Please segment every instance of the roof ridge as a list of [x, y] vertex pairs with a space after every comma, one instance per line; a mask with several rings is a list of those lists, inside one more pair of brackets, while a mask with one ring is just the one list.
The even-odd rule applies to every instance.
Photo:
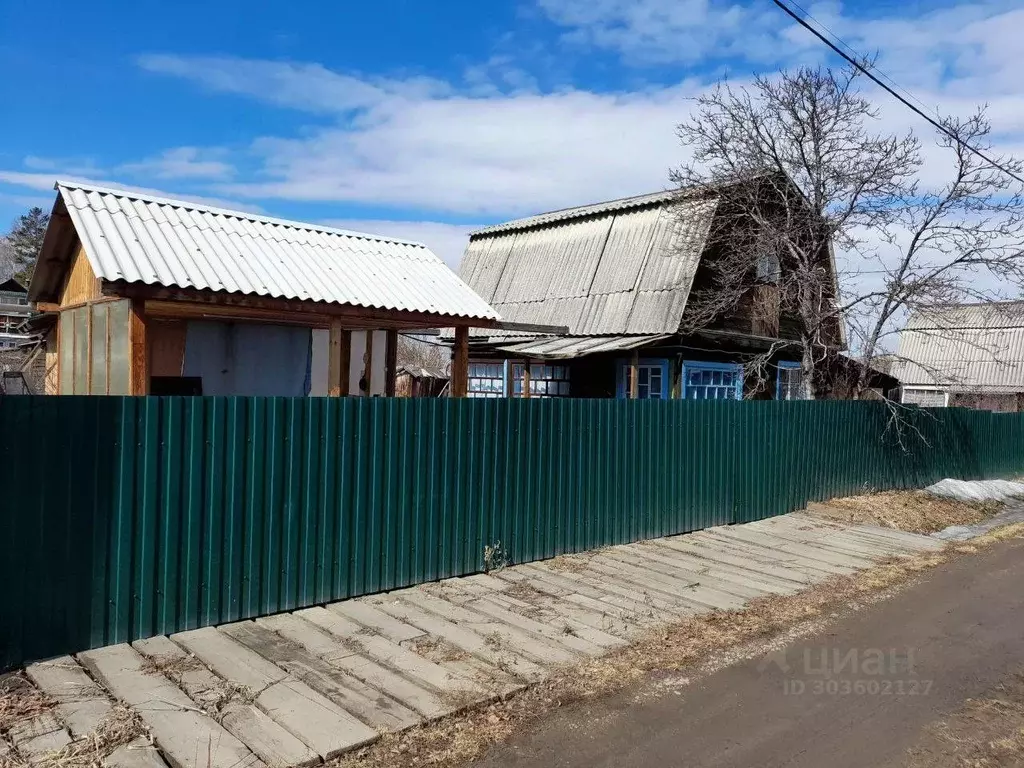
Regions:
[[185, 200], [154, 195], [144, 191], [129, 188], [119, 189], [88, 183], [57, 179], [53, 188], [61, 193], [65, 189], [74, 189], [178, 208], [262, 223], [294, 229], [339, 235], [369, 240], [416, 246], [426, 248], [422, 242], [356, 231], [299, 221], [261, 215]]

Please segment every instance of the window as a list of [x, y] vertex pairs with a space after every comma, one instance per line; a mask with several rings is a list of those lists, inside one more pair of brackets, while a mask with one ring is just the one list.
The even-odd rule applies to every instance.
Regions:
[[683, 397], [687, 399], [705, 400], [714, 399], [742, 399], [742, 391], [743, 377], [741, 364], [693, 362], [685, 361], [684, 366]]
[[[637, 366], [637, 399], [668, 399], [670, 380], [668, 359], [649, 359], [645, 358], [640, 360]], [[628, 398], [631, 391], [632, 381], [631, 377], [632, 371], [631, 360], [620, 360], [618, 364], [617, 389], [617, 397], [622, 398]]]
[[781, 270], [778, 257], [773, 253], [768, 253], [758, 257], [756, 264], [756, 275], [758, 283], [763, 283], [778, 284], [781, 276]]
[[[529, 390], [531, 398], [538, 397], [542, 398], [565, 397], [569, 396], [569, 370], [567, 366], [557, 365], [537, 364], [530, 364], [530, 383]], [[512, 386], [511, 397], [522, 397], [523, 387], [524, 364], [515, 363], [511, 365], [510, 381]]]
[[905, 404], [913, 404], [922, 407], [947, 407], [949, 403], [949, 394], [942, 390], [930, 388], [904, 387], [902, 394], [902, 402]]
[[505, 387], [504, 366], [502, 362], [478, 362], [469, 364], [468, 396], [479, 398], [499, 398], [503, 396]]
[[776, 394], [776, 400], [802, 400], [807, 399], [807, 394], [804, 386], [803, 375], [800, 362], [779, 361], [778, 368]]

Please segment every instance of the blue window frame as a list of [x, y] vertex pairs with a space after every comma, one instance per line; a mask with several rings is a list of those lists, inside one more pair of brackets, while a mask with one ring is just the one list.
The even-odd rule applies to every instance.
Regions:
[[683, 399], [743, 399], [743, 373], [741, 364], [683, 361]]
[[806, 399], [806, 391], [803, 385], [802, 367], [800, 362], [780, 361], [778, 365], [776, 395], [776, 400], [801, 400]]
[[[637, 372], [637, 399], [668, 399], [670, 383], [669, 360], [662, 358], [643, 358], [638, 361]], [[631, 360], [621, 358], [618, 362], [617, 375], [617, 397], [621, 399], [628, 398], [630, 390]]]

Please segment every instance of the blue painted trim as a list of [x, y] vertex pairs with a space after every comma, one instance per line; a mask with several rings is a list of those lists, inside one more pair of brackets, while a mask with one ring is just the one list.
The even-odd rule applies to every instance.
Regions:
[[802, 369], [802, 364], [798, 362], [784, 361], [779, 361], [777, 365], [776, 389], [775, 398], [777, 400], [782, 400], [782, 385], [781, 374], [783, 370]]
[[683, 361], [682, 378], [682, 398], [687, 400], [688, 377], [689, 371], [694, 370], [719, 371], [737, 373], [735, 388], [735, 399], [743, 400], [743, 372], [742, 365], [737, 363], [722, 363], [699, 361]]
[[[662, 399], [668, 399], [670, 390], [669, 362], [668, 358], [640, 358], [637, 363], [643, 366], [660, 366], [662, 377]], [[620, 399], [625, 399], [629, 396], [626, 390], [626, 371], [631, 362], [631, 359], [617, 359], [617, 368], [616, 397]]]

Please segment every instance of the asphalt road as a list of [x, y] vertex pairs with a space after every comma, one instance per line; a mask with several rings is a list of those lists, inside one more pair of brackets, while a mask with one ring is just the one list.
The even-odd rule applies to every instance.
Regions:
[[475, 764], [479, 768], [518, 767], [571, 768], [678, 766], [709, 768], [823, 768], [858, 768], [902, 765], [908, 749], [923, 738], [925, 727], [961, 707], [965, 700], [983, 695], [1024, 664], [1024, 540], [1012, 540], [929, 571], [924, 581], [892, 597], [839, 620], [822, 633], [795, 642], [782, 652], [740, 663], [685, 686], [673, 686], [671, 676], [649, 679], [642, 686], [590, 704], [565, 708], [510, 742], [496, 748]]

